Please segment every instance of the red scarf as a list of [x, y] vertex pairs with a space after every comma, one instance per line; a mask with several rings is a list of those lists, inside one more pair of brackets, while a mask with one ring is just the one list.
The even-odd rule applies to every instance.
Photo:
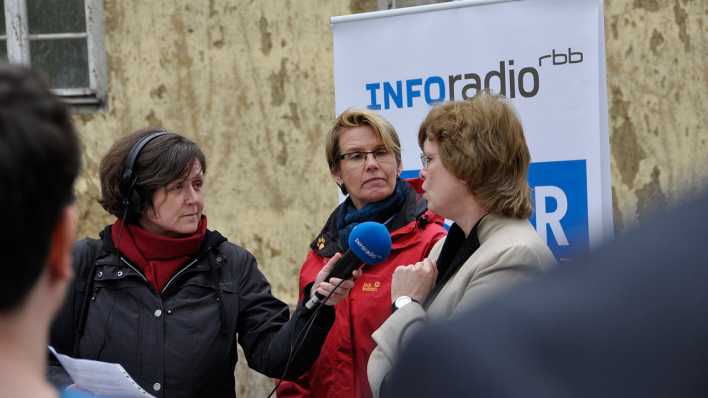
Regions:
[[116, 248], [134, 264], [138, 266], [155, 289], [156, 292], [160, 292], [177, 270], [196, 255], [205, 237], [207, 225], [207, 217], [203, 214], [196, 232], [185, 237], [175, 238], [158, 235], [150, 232], [135, 224], [124, 224], [120, 219], [115, 222], [111, 229], [111, 235]]

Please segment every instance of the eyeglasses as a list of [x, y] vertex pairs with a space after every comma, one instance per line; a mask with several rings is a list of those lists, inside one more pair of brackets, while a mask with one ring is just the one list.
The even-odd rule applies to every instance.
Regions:
[[339, 160], [343, 160], [352, 165], [361, 165], [365, 163], [368, 156], [370, 153], [377, 162], [387, 163], [393, 160], [393, 154], [385, 148], [381, 148], [371, 151], [356, 151], [343, 154], [339, 155]]
[[433, 159], [433, 157], [425, 154], [426, 153], [421, 153], [420, 156], [420, 160], [424, 169], [426, 169], [429, 167], [430, 163]]

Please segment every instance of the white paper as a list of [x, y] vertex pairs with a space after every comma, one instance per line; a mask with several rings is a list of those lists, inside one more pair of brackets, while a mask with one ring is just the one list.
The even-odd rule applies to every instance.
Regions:
[[55, 356], [72, 379], [78, 389], [83, 390], [102, 397], [111, 398], [131, 398], [138, 397], [142, 398], [155, 396], [148, 393], [138, 385], [120, 364], [83, 359], [77, 359], [61, 354], [57, 353], [53, 347], [49, 346], [49, 349]]

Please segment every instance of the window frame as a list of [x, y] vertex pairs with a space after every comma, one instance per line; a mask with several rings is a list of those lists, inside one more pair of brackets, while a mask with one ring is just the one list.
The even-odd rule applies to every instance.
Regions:
[[6, 34], [0, 37], [6, 41], [8, 62], [31, 65], [30, 54], [30, 39], [40, 39], [44, 40], [78, 38], [86, 38], [87, 44], [89, 87], [84, 87], [53, 89], [52, 91], [68, 103], [78, 105], [99, 106], [105, 104], [107, 92], [107, 77], [106, 54], [104, 43], [103, 18], [103, 0], [83, 0], [85, 9], [86, 32], [76, 33], [53, 33], [29, 34], [26, 0], [4, 0], [5, 8]]
[[439, 3], [443, 2], [456, 1], [454, 0], [444, 0], [440, 1], [434, 0], [419, 0], [414, 4], [410, 4], [402, 6], [398, 6], [398, 0], [377, 0], [378, 10], [387, 10], [391, 9], [404, 8], [414, 6], [425, 5]]

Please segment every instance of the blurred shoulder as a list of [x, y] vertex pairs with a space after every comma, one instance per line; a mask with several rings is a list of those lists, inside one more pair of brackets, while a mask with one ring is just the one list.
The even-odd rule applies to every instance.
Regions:
[[94, 261], [101, 256], [106, 256], [106, 250], [104, 250], [104, 245], [101, 239], [85, 238], [74, 242], [72, 249], [72, 261], [75, 269], [80, 268]]

